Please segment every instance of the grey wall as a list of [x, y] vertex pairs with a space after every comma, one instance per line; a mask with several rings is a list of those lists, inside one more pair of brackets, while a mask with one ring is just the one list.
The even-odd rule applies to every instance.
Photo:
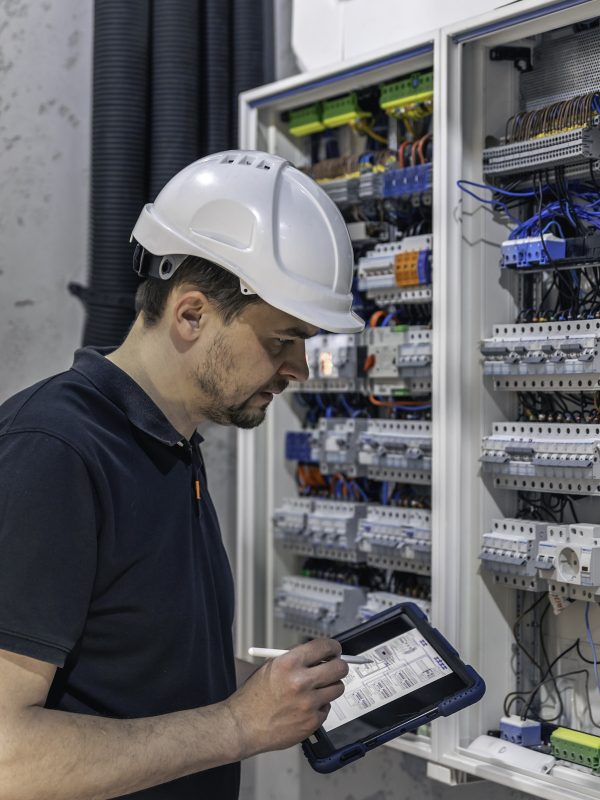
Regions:
[[67, 294], [67, 282], [84, 277], [87, 247], [91, 82], [92, 0], [0, 0], [0, 400], [38, 379], [68, 367], [79, 340], [83, 314], [78, 302]]
[[[69, 281], [86, 282], [88, 243], [93, 17], [93, 0], [0, 0], [0, 402], [20, 389], [70, 366], [74, 350], [80, 345], [84, 314], [80, 303], [66, 292]], [[205, 456], [210, 468], [211, 491], [220, 514], [225, 540], [232, 551], [235, 517], [235, 432], [214, 426], [205, 426]]]

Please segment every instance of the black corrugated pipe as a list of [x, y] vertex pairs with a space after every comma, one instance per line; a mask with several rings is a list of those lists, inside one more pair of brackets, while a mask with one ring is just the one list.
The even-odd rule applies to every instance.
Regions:
[[202, 32], [202, 72], [203, 76], [201, 105], [204, 127], [201, 137], [201, 150], [203, 154], [220, 151], [237, 145], [232, 137], [231, 96], [232, 87], [231, 70], [235, 54], [232, 46], [231, 27], [233, 23], [231, 13], [231, 0], [204, 0]]
[[199, 157], [200, 149], [199, 129], [200, 77], [200, 27], [199, 0], [153, 0], [152, 39], [152, 69], [150, 129], [151, 136], [150, 159], [150, 201], [154, 199], [166, 182], [182, 168]]
[[125, 336], [133, 318], [133, 299], [139, 280], [131, 268], [132, 252], [129, 237], [143, 203], [147, 200], [147, 127], [150, 7], [147, 0], [96, 0], [94, 14], [93, 104], [91, 188], [91, 238], [89, 284], [87, 289], [73, 289], [86, 303], [87, 317], [83, 340], [84, 345], [106, 346], [119, 344]]
[[237, 146], [237, 93], [262, 83], [273, 55], [270, 41], [265, 48], [264, 21], [272, 12], [272, 0], [95, 0], [91, 205], [91, 234], [89, 287], [71, 286], [71, 291], [85, 301], [87, 316], [84, 334], [84, 345], [118, 345], [126, 334], [134, 316], [133, 300], [139, 280], [132, 269], [132, 251], [129, 236], [141, 209], [179, 169], [202, 155]]
[[264, 41], [263, 6], [262, 0], [255, 0], [251, 3], [246, 0], [233, 0], [233, 45], [234, 57], [233, 61], [232, 110], [232, 136], [233, 146], [238, 147], [238, 94], [257, 85], [257, 77], [263, 75], [263, 45]]

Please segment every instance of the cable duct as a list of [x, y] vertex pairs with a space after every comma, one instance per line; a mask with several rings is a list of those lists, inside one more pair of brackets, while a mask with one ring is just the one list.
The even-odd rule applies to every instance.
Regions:
[[185, 165], [208, 153], [237, 146], [237, 93], [264, 82], [265, 68], [262, 0], [95, 0], [94, 35], [90, 245], [90, 268], [87, 288], [72, 284], [68, 288], [85, 303], [87, 314], [83, 339], [83, 345], [116, 346], [123, 340], [134, 318], [134, 297], [139, 281], [132, 269], [132, 247], [128, 240], [143, 204], [152, 201], [162, 186]]

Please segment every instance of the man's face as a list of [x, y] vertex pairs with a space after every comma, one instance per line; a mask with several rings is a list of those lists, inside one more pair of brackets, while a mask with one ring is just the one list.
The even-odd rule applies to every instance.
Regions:
[[318, 329], [262, 302], [248, 307], [227, 326], [218, 317], [214, 318], [202, 358], [194, 365], [191, 376], [199, 390], [196, 405], [202, 416], [222, 425], [234, 425], [241, 428], [253, 428], [262, 422], [273, 396], [286, 388], [290, 380], [303, 381], [308, 377], [304, 340], [317, 333]]

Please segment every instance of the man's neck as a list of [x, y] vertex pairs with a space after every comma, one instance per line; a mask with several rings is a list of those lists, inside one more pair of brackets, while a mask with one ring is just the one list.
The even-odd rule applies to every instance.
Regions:
[[106, 357], [130, 376], [148, 395], [178, 432], [187, 439], [190, 439], [201, 420], [193, 419], [186, 406], [184, 398], [181, 369], [177, 370], [173, 368], [180, 365], [180, 360], [172, 357], [161, 348], [161, 337], [153, 336], [152, 331], [141, 331], [141, 323], [138, 319], [122, 345]]

